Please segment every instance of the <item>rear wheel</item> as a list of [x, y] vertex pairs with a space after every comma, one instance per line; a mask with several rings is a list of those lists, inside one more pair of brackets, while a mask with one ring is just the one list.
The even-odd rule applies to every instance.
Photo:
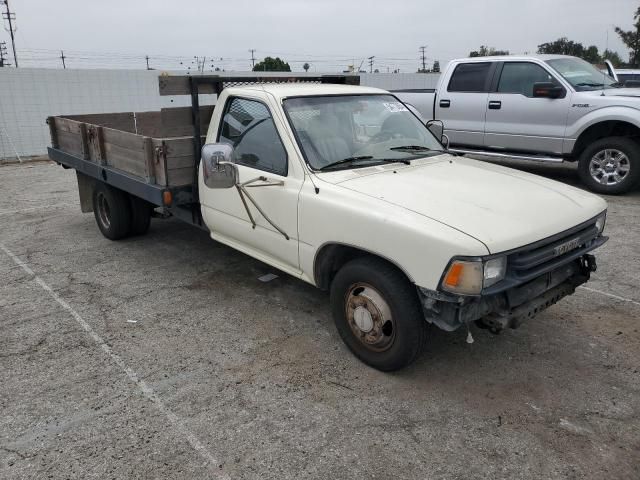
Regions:
[[153, 209], [153, 205], [146, 201], [141, 199], [141, 198], [130, 195], [129, 196], [131, 207], [131, 235], [141, 235], [146, 234], [149, 228]]
[[640, 177], [640, 145], [632, 139], [624, 137], [609, 137], [597, 141], [586, 148], [580, 157], [578, 168], [578, 172], [583, 183], [592, 191], [604, 194], [620, 194], [626, 192], [638, 184]]
[[399, 270], [383, 260], [373, 257], [363, 257], [348, 262], [336, 275], [331, 286], [331, 303], [334, 320], [340, 336], [353, 353], [366, 364], [383, 371], [391, 371], [400, 369], [412, 363], [421, 351], [426, 338], [426, 324], [415, 288]]
[[100, 230], [105, 237], [112, 240], [117, 240], [128, 236], [131, 230], [131, 217], [132, 219], [131, 207], [128, 196], [125, 192], [121, 191], [101, 182], [96, 182], [93, 193], [93, 208], [96, 221]]

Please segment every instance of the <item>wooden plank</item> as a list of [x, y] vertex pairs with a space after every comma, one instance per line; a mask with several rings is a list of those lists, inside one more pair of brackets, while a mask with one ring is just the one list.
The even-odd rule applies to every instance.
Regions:
[[170, 170], [168, 172], [168, 186], [178, 186], [189, 185], [193, 183], [194, 175], [194, 170], [192, 166], [187, 168], [181, 168]]
[[153, 143], [151, 137], [144, 137], [144, 150], [143, 154], [145, 165], [145, 178], [148, 183], [155, 183], [154, 153], [153, 148]]
[[87, 130], [87, 123], [81, 123], [80, 126], [81, 147], [82, 151], [82, 155], [85, 160], [89, 160], [90, 157]]
[[103, 128], [103, 133], [105, 145], [110, 144], [116, 145], [133, 150], [141, 152], [143, 151], [144, 147], [143, 137], [139, 135], [110, 128]]
[[[163, 136], [167, 137], [186, 136], [193, 135], [193, 128], [192, 109], [189, 107], [181, 107], [177, 108], [165, 108], [160, 111]], [[206, 133], [209, 127], [209, 123], [212, 117], [215, 105], [207, 105], [200, 107], [200, 123], [201, 133]]]
[[48, 117], [46, 123], [48, 124], [49, 128], [52, 148], [59, 148], [56, 124], [55, 117]]
[[187, 155], [177, 156], [171, 156], [167, 157], [167, 169], [169, 170], [188, 167], [194, 168], [195, 163], [192, 153]]
[[140, 112], [135, 114], [136, 124], [136, 129], [138, 134], [150, 137], [161, 138], [164, 136], [162, 129], [161, 114], [158, 110], [151, 112]]
[[75, 134], [80, 134], [80, 122], [60, 117], [56, 117], [56, 127], [58, 131], [70, 133]]
[[131, 156], [126, 150], [112, 145], [110, 147], [107, 143], [106, 147], [107, 149], [107, 165], [123, 171], [127, 173], [141, 178], [145, 178], [145, 165], [142, 159]]
[[[176, 95], [190, 95], [191, 92], [190, 87], [190, 76], [165, 76], [161, 75], [158, 77], [159, 81], [159, 92], [161, 96]], [[213, 85], [205, 84], [201, 84], [199, 87], [199, 94], [212, 94], [216, 93]]]
[[81, 155], [82, 151], [81, 138], [79, 134], [75, 134], [63, 131], [58, 131], [58, 141], [59, 149], [67, 153], [74, 155]]
[[89, 123], [115, 129], [122, 130], [129, 132], [135, 132], [134, 112], [121, 112], [119, 113], [111, 113], [91, 114], [75, 115], [63, 116], [62, 118], [80, 122]]
[[101, 165], [105, 165], [106, 163], [104, 147], [103, 127], [94, 125], [90, 125], [88, 127], [89, 150], [89, 154], [90, 160]]
[[165, 144], [164, 140], [160, 139], [152, 139], [153, 152], [153, 156], [154, 170], [157, 184], [167, 186], [167, 177], [165, 148]]

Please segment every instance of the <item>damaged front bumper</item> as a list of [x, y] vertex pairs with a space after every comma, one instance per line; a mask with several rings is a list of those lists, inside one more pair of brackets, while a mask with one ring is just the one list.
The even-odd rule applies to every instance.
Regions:
[[595, 256], [589, 254], [585, 254], [567, 263], [522, 284], [513, 286], [505, 290], [490, 294], [473, 297], [452, 295], [441, 292], [418, 288], [419, 295], [426, 320], [447, 331], [452, 331], [471, 322], [480, 321], [481, 325], [496, 333], [506, 328], [516, 328], [524, 320], [528, 319], [567, 296], [573, 294], [576, 288], [589, 280], [591, 272], [596, 270]]

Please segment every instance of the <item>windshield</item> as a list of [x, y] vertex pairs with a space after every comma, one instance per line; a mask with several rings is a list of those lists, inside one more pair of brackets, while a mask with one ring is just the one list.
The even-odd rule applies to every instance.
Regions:
[[307, 162], [316, 170], [334, 168], [352, 168], [395, 161], [406, 163], [412, 159], [438, 154], [444, 150], [442, 146], [420, 120], [408, 110], [406, 106], [391, 95], [346, 95], [348, 96], [302, 97], [285, 99], [284, 108]]
[[563, 58], [550, 60], [546, 62], [561, 75], [578, 91], [596, 90], [605, 88], [617, 88], [621, 85], [610, 77], [597, 69], [589, 63], [581, 59], [575, 58]]

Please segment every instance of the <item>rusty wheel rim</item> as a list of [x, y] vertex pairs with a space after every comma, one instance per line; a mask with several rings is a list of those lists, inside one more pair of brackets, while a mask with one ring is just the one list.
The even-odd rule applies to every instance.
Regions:
[[395, 323], [391, 314], [391, 310], [387, 302], [377, 289], [365, 283], [356, 283], [349, 287], [345, 296], [345, 311], [347, 322], [355, 338], [366, 348], [375, 352], [382, 352], [388, 350], [394, 343], [396, 332]]

